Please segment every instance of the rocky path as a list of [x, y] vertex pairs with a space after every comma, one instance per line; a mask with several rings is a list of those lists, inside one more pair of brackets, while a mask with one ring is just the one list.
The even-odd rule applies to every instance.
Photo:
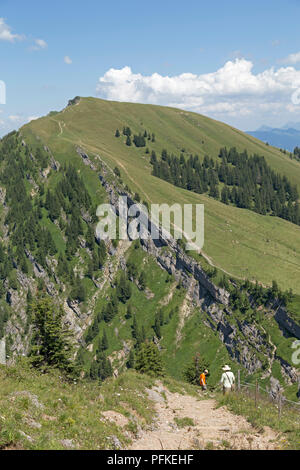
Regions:
[[[220, 449], [275, 450], [278, 446], [278, 436], [273, 430], [266, 428], [261, 432], [252, 427], [243, 417], [234, 415], [224, 407], [216, 408], [216, 401], [211, 398], [205, 399], [170, 392], [160, 384], [148, 391], [149, 398], [155, 401], [157, 416], [151, 429], [140, 432], [139, 438], [134, 441], [129, 449], [136, 450], [162, 450]], [[182, 418], [190, 418], [189, 420], [185, 419], [187, 425], [182, 427], [183, 423]]]

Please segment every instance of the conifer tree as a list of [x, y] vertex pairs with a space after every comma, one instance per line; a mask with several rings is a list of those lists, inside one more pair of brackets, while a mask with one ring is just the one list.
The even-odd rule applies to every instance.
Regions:
[[142, 343], [137, 353], [135, 367], [138, 372], [147, 374], [151, 376], [158, 377], [165, 375], [162, 359], [159, 352], [157, 346], [152, 342], [146, 342]]
[[135, 366], [135, 356], [134, 351], [135, 350], [131, 349], [129, 355], [129, 357], [127, 363], [127, 367], [130, 368], [134, 368]]
[[104, 330], [102, 338], [101, 347], [102, 345], [102, 351], [103, 351], [107, 350], [109, 346], [108, 343], [108, 339], [106, 334], [106, 330]]
[[140, 275], [138, 280], [139, 286], [142, 291], [144, 291], [146, 287], [146, 277], [144, 271], [142, 271]]
[[73, 368], [71, 360], [72, 351], [71, 334], [63, 325], [62, 321], [63, 317], [63, 311], [61, 307], [56, 307], [48, 296], [39, 296], [32, 305], [31, 311], [34, 330], [30, 355], [32, 364], [37, 367], [46, 367], [53, 366], [64, 370], [69, 373]]

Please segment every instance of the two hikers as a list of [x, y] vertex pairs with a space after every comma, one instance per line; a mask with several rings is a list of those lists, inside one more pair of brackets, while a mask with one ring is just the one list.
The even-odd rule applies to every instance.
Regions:
[[235, 384], [235, 377], [232, 371], [231, 370], [230, 366], [226, 365], [221, 369], [224, 371], [222, 375], [220, 383], [223, 385], [223, 394], [226, 395], [232, 391], [234, 390]]
[[[223, 372], [221, 378], [220, 383], [223, 387], [223, 394], [226, 395], [231, 391], [233, 391], [235, 387], [235, 377], [229, 365], [226, 365], [222, 368]], [[207, 369], [205, 369], [200, 375], [199, 379], [199, 383], [203, 391], [207, 390], [206, 379], [209, 373]]]
[[206, 381], [206, 376], [208, 375], [208, 371], [206, 368], [200, 375], [199, 382], [202, 389], [203, 390], [207, 390]]

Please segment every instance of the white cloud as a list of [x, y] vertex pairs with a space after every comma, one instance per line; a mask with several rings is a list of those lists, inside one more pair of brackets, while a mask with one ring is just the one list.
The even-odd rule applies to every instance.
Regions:
[[11, 42], [13, 42], [16, 40], [22, 40], [23, 38], [23, 36], [17, 34], [13, 34], [11, 31], [11, 27], [6, 24], [4, 18], [0, 18], [0, 40]]
[[47, 44], [43, 39], [35, 39], [34, 42], [34, 47], [33, 45], [30, 49], [35, 51], [40, 50], [47, 48], [48, 45]]
[[283, 109], [288, 110], [291, 104], [291, 95], [300, 85], [300, 72], [293, 67], [269, 68], [258, 74], [253, 73], [253, 63], [243, 58], [237, 58], [236, 60], [226, 62], [224, 66], [214, 72], [200, 75], [185, 73], [173, 77], [161, 75], [157, 73], [147, 76], [137, 73], [133, 73], [129, 66], [119, 69], [111, 68], [99, 79], [96, 90], [98, 96], [112, 100], [158, 104], [178, 107], [214, 116], [245, 116], [252, 113], [256, 113], [258, 109], [265, 112], [267, 107], [272, 112], [278, 113]]
[[64, 58], [64, 62], [69, 65], [72, 64], [72, 60], [69, 56], [65, 56]]
[[291, 54], [282, 60], [281, 62], [287, 64], [295, 64], [300, 63], [300, 50], [299, 52]]

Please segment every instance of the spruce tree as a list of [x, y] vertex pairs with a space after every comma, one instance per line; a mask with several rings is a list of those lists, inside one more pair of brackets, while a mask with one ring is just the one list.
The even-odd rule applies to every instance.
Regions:
[[106, 330], [104, 330], [102, 338], [101, 347], [102, 347], [102, 351], [104, 351], [108, 349], [109, 345], [108, 346], [108, 341], [106, 333]]
[[63, 325], [63, 311], [61, 307], [57, 307], [48, 296], [39, 296], [32, 305], [31, 312], [34, 330], [30, 355], [32, 364], [37, 367], [47, 367], [51, 366], [60, 368], [68, 372], [72, 371], [72, 361], [71, 363], [72, 352], [71, 333]]
[[146, 277], [144, 271], [142, 271], [140, 275], [138, 280], [139, 286], [142, 291], [144, 291], [146, 287]]
[[142, 343], [137, 353], [136, 362], [135, 367], [138, 372], [147, 374], [151, 376], [158, 377], [165, 375], [162, 359], [160, 354], [156, 346], [153, 342], [145, 342], [147, 343]]
[[135, 366], [135, 356], [134, 351], [135, 350], [131, 349], [129, 355], [129, 357], [127, 363], [127, 367], [130, 368], [134, 368]]

